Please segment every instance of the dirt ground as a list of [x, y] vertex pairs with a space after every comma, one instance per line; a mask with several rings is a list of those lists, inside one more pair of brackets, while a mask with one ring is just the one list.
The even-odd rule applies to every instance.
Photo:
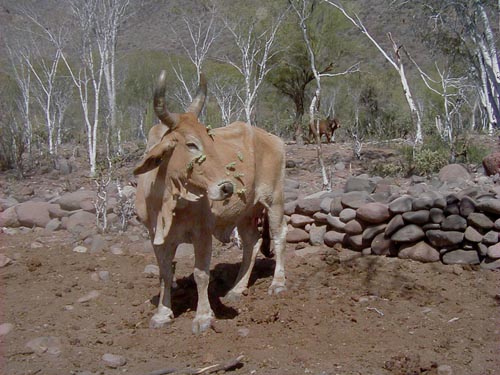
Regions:
[[[178, 257], [176, 274], [178, 287], [173, 293], [174, 323], [163, 329], [153, 330], [148, 327], [158, 292], [158, 279], [144, 274], [145, 266], [156, 263], [153, 253], [144, 250], [145, 235], [143, 227], [132, 227], [125, 234], [112, 233], [105, 235], [108, 245], [120, 244], [125, 254], [116, 256], [108, 250], [92, 253], [78, 253], [71, 251], [79, 242], [66, 231], [48, 233], [44, 229], [16, 235], [0, 234], [0, 252], [15, 261], [0, 270], [0, 323], [13, 323], [13, 330], [0, 338], [0, 373], [5, 374], [146, 374], [165, 368], [199, 368], [228, 361], [242, 355], [242, 366], [229, 372], [236, 374], [475, 374], [500, 374], [500, 272], [480, 270], [474, 267], [426, 264], [386, 257], [366, 256], [341, 248], [286, 246], [287, 291], [277, 296], [267, 295], [275, 262], [259, 257], [248, 292], [238, 303], [225, 304], [220, 299], [231, 287], [241, 261], [241, 251], [230, 245], [217, 245], [214, 250], [210, 288], [211, 302], [216, 315], [215, 328], [197, 337], [190, 332], [196, 306], [196, 290], [192, 275], [193, 254], [182, 250]], [[298, 168], [289, 171], [289, 176], [301, 181], [304, 193], [317, 191], [321, 185], [313, 147], [288, 146], [289, 155], [298, 162]], [[26, 348], [27, 341], [44, 336], [60, 338], [60, 352], [36, 354]], [[346, 175], [362, 165], [350, 166], [346, 156], [339, 155], [343, 146], [327, 145], [328, 158], [346, 159]], [[107, 367], [101, 357], [107, 353], [123, 356], [127, 364], [114, 369]], [[93, 290], [100, 294], [86, 303], [77, 300]], [[98, 271], [110, 271], [106, 282], [95, 278]], [[340, 175], [334, 180], [340, 185], [343, 181]]]

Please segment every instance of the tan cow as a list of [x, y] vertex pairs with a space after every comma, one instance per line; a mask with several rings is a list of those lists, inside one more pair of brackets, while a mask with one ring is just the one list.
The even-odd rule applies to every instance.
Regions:
[[153, 127], [149, 133], [146, 155], [134, 171], [138, 178], [136, 205], [138, 216], [148, 229], [160, 270], [160, 298], [158, 308], [150, 323], [150, 327], [161, 327], [174, 319], [171, 307], [171, 288], [173, 280], [172, 262], [178, 245], [182, 243], [193, 243], [195, 253], [194, 276], [198, 293], [198, 304], [192, 332], [199, 333], [210, 327], [214, 317], [208, 298], [209, 275], [212, 247], [212, 235], [222, 242], [228, 242], [233, 229], [237, 227], [242, 240], [243, 257], [236, 283], [226, 297], [236, 299], [245, 291], [259, 248], [266, 246], [259, 231], [258, 222], [268, 222], [276, 256], [276, 265], [269, 293], [278, 293], [285, 290], [284, 252], [286, 229], [283, 212], [284, 144], [279, 138], [255, 127], [239, 122], [217, 129], [208, 129], [198, 121], [198, 116], [204, 104], [206, 92], [206, 80], [200, 76], [200, 87], [196, 96], [185, 114], [170, 113], [165, 106], [165, 71], [159, 77], [154, 99], [155, 111], [162, 123]]
[[[327, 142], [333, 142], [333, 136], [336, 129], [340, 128], [340, 121], [336, 118], [332, 118], [329, 116], [325, 119], [319, 121], [319, 134], [320, 140], [322, 135], [325, 135], [327, 139]], [[309, 124], [309, 142], [315, 142], [315, 135], [317, 132], [317, 126], [316, 122], [311, 121]]]

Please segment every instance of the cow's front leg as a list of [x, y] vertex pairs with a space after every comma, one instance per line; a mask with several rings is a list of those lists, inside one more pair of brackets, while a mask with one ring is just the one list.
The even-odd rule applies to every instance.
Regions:
[[208, 288], [210, 276], [210, 268], [212, 244], [210, 234], [207, 234], [202, 241], [197, 241], [194, 243], [195, 259], [194, 278], [197, 286], [198, 300], [196, 314], [192, 327], [193, 333], [198, 334], [209, 329], [212, 325], [214, 317], [214, 314], [211, 308], [208, 296]]
[[171, 306], [171, 292], [174, 274], [173, 269], [173, 259], [175, 255], [177, 245], [165, 246], [167, 245], [154, 245], [154, 249], [159, 267], [160, 275], [160, 296], [157, 311], [150, 320], [150, 328], [160, 328], [172, 322], [174, 315]]
[[284, 266], [285, 258], [286, 234], [287, 230], [286, 223], [283, 217], [282, 205], [273, 206], [269, 211], [269, 218], [271, 235], [273, 239], [276, 258], [275, 270], [272, 283], [268, 290], [268, 294], [278, 294], [286, 290], [285, 264]]

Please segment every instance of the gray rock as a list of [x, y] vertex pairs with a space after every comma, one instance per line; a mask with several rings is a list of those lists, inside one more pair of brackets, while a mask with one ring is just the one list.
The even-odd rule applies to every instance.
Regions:
[[441, 228], [442, 230], [451, 231], [464, 231], [467, 227], [467, 220], [461, 216], [459, 215], [451, 215], [447, 217], [446, 217], [441, 224]]
[[85, 303], [95, 299], [99, 297], [100, 296], [100, 292], [96, 290], [93, 290], [81, 297], [76, 301], [79, 303]]
[[334, 198], [333, 199], [330, 208], [330, 213], [335, 216], [338, 216], [340, 213], [344, 208], [342, 205], [342, 196], [338, 196]]
[[124, 356], [107, 353], [102, 356], [102, 360], [105, 364], [108, 367], [112, 368], [116, 368], [124, 366], [127, 362], [126, 358]]
[[285, 204], [291, 202], [298, 200], [299, 196], [299, 195], [298, 191], [285, 191], [284, 194], [284, 200]]
[[445, 216], [443, 210], [440, 208], [439, 208], [434, 207], [430, 209], [429, 214], [429, 218], [431, 222], [440, 224], [445, 218]]
[[362, 233], [364, 242], [365, 241], [372, 241], [375, 236], [380, 233], [384, 232], [387, 226], [386, 224], [379, 224], [381, 225], [367, 227]]
[[299, 181], [288, 178], [285, 178], [284, 181], [284, 190], [287, 191], [292, 190], [296, 190], [300, 188], [300, 183]]
[[488, 246], [482, 243], [477, 243], [477, 249], [479, 253], [482, 257], [486, 257], [487, 256]]
[[418, 226], [414, 224], [410, 224], [403, 227], [398, 230], [391, 236], [391, 240], [395, 242], [402, 243], [412, 242], [416, 242], [420, 240], [425, 237], [424, 231]]
[[460, 249], [447, 252], [442, 256], [442, 260], [444, 264], [479, 264], [480, 260], [477, 251], [468, 251]]
[[460, 215], [466, 218], [472, 213], [475, 211], [476, 206], [476, 202], [472, 198], [468, 196], [464, 196], [461, 200], [459, 204], [459, 207]]
[[344, 228], [344, 232], [347, 234], [352, 236], [357, 235], [362, 233], [364, 228], [363, 224], [358, 220], [349, 220], [351, 221], [347, 222]]
[[356, 210], [351, 208], [344, 208], [339, 214], [339, 218], [342, 222], [346, 223], [356, 218]]
[[81, 253], [85, 253], [89, 250], [85, 247], [80, 245], [75, 247], [74, 247], [72, 251], [74, 252]]
[[150, 264], [145, 266], [143, 273], [147, 275], [148, 276], [159, 276], [159, 269], [158, 265], [152, 264]]
[[498, 219], [494, 222], [494, 226], [495, 230], [500, 231], [500, 218]]
[[413, 201], [413, 199], [410, 195], [404, 195], [400, 197], [393, 200], [389, 205], [389, 210], [394, 214], [402, 213], [413, 210], [412, 209]]
[[342, 221], [341, 221], [339, 217], [333, 216], [330, 213], [327, 217], [327, 221], [330, 226], [337, 231], [343, 232], [346, 224]]
[[292, 200], [294, 201], [286, 202], [284, 205], [284, 211], [285, 215], [291, 215], [296, 212], [295, 211], [297, 206], [297, 200]]
[[314, 223], [314, 219], [308, 216], [303, 215], [299, 214], [292, 214], [290, 218], [290, 223], [293, 227], [298, 228], [304, 228], [307, 224], [311, 224]]
[[322, 199], [318, 198], [312, 198], [306, 199], [308, 198], [304, 199], [299, 199], [297, 202], [296, 213], [304, 215], [308, 215], [310, 216], [316, 212], [320, 211], [322, 207], [320, 207]]
[[0, 212], [0, 227], [6, 227], [15, 228], [20, 226], [20, 225], [15, 207], [7, 207], [4, 212]]
[[454, 183], [462, 181], [468, 181], [472, 179], [469, 173], [462, 165], [458, 164], [448, 164], [441, 169], [438, 174], [438, 177], [441, 182], [450, 182]]
[[458, 203], [454, 203], [454, 204], [448, 204], [444, 210], [445, 215], [459, 215], [460, 213], [459, 204]]
[[91, 253], [100, 252], [104, 250], [107, 246], [106, 240], [100, 235], [94, 235], [92, 238], [90, 246], [90, 251]]
[[453, 375], [453, 371], [451, 366], [447, 365], [439, 365], [437, 368], [437, 375]]
[[331, 214], [327, 214], [323, 212], [317, 212], [313, 214], [313, 218], [316, 223], [323, 224], [327, 224], [328, 222], [328, 216]]
[[81, 189], [77, 191], [70, 193], [65, 194], [59, 198], [56, 202], [60, 205], [61, 209], [69, 211], [74, 211], [82, 208], [81, 203], [85, 201], [88, 201], [92, 202], [96, 198], [95, 192], [88, 190]]
[[417, 211], [411, 211], [403, 213], [402, 216], [405, 222], [413, 224], [422, 225], [428, 222], [429, 220], [430, 214], [430, 210], [421, 209]]
[[436, 223], [429, 223], [422, 225], [422, 229], [425, 231], [430, 230], [441, 229], [441, 225]]
[[482, 244], [483, 243], [487, 245], [493, 245], [498, 243], [499, 241], [499, 233], [493, 230], [488, 232], [483, 236]]
[[286, 241], [290, 243], [309, 242], [309, 233], [302, 229], [296, 228], [291, 229], [293, 230], [288, 230], [286, 237]]
[[96, 227], [96, 217], [94, 214], [84, 211], [78, 211], [69, 217], [66, 223], [67, 230], [73, 233], [79, 233], [88, 229]]
[[467, 220], [468, 224], [480, 230], [488, 231], [489, 230], [493, 228], [495, 224], [493, 222], [489, 217], [482, 213], [478, 212], [475, 212], [470, 214], [467, 218]]
[[346, 235], [346, 240], [349, 247], [354, 250], [360, 251], [367, 247], [368, 243], [366, 243], [363, 239], [361, 234], [357, 234], [359, 235]]
[[341, 200], [342, 206], [346, 208], [358, 209], [358, 208], [367, 203], [373, 202], [373, 198], [371, 198], [368, 192], [364, 191], [352, 191], [342, 195]]
[[45, 337], [38, 337], [31, 340], [25, 346], [32, 352], [40, 355], [46, 353], [55, 356], [59, 356], [62, 352], [62, 342], [60, 338], [52, 336]]
[[500, 259], [500, 243], [498, 243], [488, 247], [487, 254], [487, 256], [493, 259]]
[[385, 230], [385, 234], [388, 238], [389, 237], [399, 229], [403, 227], [405, 224], [403, 218], [401, 214], [398, 214], [393, 217], [389, 222]]
[[61, 222], [59, 219], [55, 218], [54, 218], [50, 220], [45, 227], [46, 230], [51, 231], [55, 231], [60, 229], [61, 227]]
[[439, 248], [448, 247], [460, 244], [464, 238], [464, 232], [453, 231], [429, 230], [425, 234], [429, 240], [432, 246]]
[[464, 238], [468, 241], [475, 243], [479, 243], [482, 241], [483, 237], [483, 235], [477, 231], [474, 227], [470, 226], [468, 226], [465, 231], [464, 236]]
[[480, 200], [477, 204], [476, 208], [477, 210], [496, 215], [500, 215], [500, 199], [483, 199], [485, 200]]
[[433, 207], [435, 199], [436, 198], [434, 198], [430, 196], [421, 195], [418, 197], [414, 198], [412, 205], [412, 210], [414, 211], [425, 210], [429, 210]]
[[438, 197], [434, 200], [433, 207], [436, 208], [443, 209], [446, 207], [447, 203], [445, 198], [441, 196], [442, 197]]
[[11, 323], [4, 323], [0, 324], [0, 337], [4, 336], [8, 334], [14, 329], [14, 325]]
[[382, 203], [374, 202], [372, 203], [368, 203], [364, 205], [357, 209], [356, 213], [356, 217], [361, 220], [368, 223], [375, 224], [379, 224], [387, 221], [391, 216], [391, 214], [387, 205]]
[[49, 211], [48, 209], [51, 204], [46, 202], [39, 202], [29, 201], [27, 202], [21, 203], [15, 207], [17, 218], [21, 226], [29, 227], [30, 228], [35, 226], [45, 228], [45, 227], [51, 219], [49, 215]]
[[440, 253], [435, 249], [429, 245], [424, 241], [417, 242], [419, 243], [408, 245], [403, 245], [398, 253], [398, 257], [404, 259], [410, 259], [426, 263], [429, 262], [435, 262], [440, 260]]
[[0, 268], [2, 268], [12, 263], [12, 259], [3, 254], [0, 253]]
[[480, 265], [481, 269], [489, 270], [500, 269], [500, 259], [492, 260], [494, 259], [485, 258], [481, 263]]
[[394, 249], [394, 243], [388, 238], [384, 236], [384, 233], [379, 233], [379, 234], [375, 236], [371, 243], [371, 245], [372, 253], [376, 255], [388, 255], [392, 253]]
[[327, 231], [324, 236], [324, 241], [325, 245], [332, 247], [336, 244], [338, 243], [342, 244], [344, 241], [346, 234], [335, 231]]
[[13, 197], [9, 197], [1, 198], [0, 196], [0, 211], [4, 211], [11, 207], [15, 206], [16, 205], [20, 203]]
[[334, 198], [329, 196], [322, 198], [320, 205], [321, 212], [328, 213], [330, 212], [331, 205]]
[[312, 225], [310, 230], [309, 233], [310, 240], [310, 244], [314, 246], [317, 245], [319, 246], [324, 244], [324, 236], [326, 232], [326, 227], [325, 225], [319, 226]]
[[368, 178], [358, 177], [350, 177], [346, 182], [345, 189], [343, 190], [347, 193], [357, 191], [363, 191], [369, 193], [373, 193], [375, 189], [376, 185], [375, 183]]

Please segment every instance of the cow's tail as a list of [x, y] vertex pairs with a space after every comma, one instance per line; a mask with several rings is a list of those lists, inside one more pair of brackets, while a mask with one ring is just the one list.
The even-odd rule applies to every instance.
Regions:
[[260, 250], [265, 257], [270, 258], [274, 257], [274, 253], [271, 249], [271, 239], [270, 232], [269, 219], [267, 210], [265, 210], [262, 216], [262, 243], [260, 249]]

